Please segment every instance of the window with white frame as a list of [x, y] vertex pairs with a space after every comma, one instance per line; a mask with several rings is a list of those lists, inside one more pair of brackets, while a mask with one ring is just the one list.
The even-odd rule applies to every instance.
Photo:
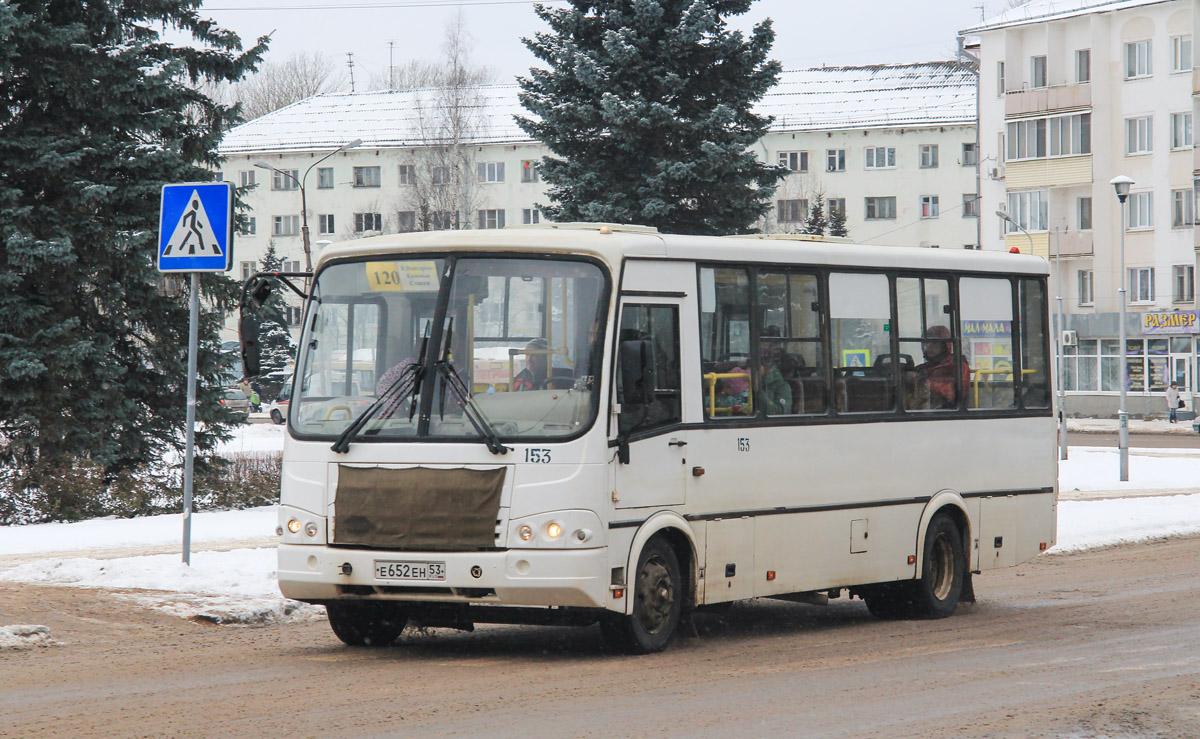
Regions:
[[451, 167], [444, 165], [434, 165], [430, 167], [431, 184], [436, 185], [445, 185], [450, 183], [452, 178]]
[[409, 164], [398, 165], [398, 183], [401, 185], [416, 185], [416, 169], [415, 165]]
[[1128, 302], [1133, 303], [1143, 303], [1154, 302], [1154, 268], [1150, 267], [1128, 268], [1129, 293]]
[[245, 170], [239, 172], [239, 181], [241, 187], [253, 187], [256, 183], [256, 170]]
[[382, 231], [382, 213], [354, 213], [355, 224], [354, 229], [356, 233], [376, 231]]
[[1194, 299], [1194, 265], [1187, 264], [1173, 266], [1173, 281], [1174, 285], [1173, 294], [1173, 302], [1192, 302]]
[[238, 232], [242, 235], [256, 235], [256, 218], [252, 216], [246, 217]]
[[867, 147], [865, 150], [865, 169], [872, 169], [894, 168], [896, 166], [895, 161], [895, 147]]
[[1091, 305], [1094, 301], [1094, 271], [1089, 269], [1082, 269], [1077, 272], [1078, 295], [1078, 301], [1079, 305]]
[[1128, 197], [1128, 213], [1127, 230], [1148, 229], [1153, 229], [1153, 191], [1144, 191], [1142, 192], [1131, 192]]
[[278, 191], [297, 190], [299, 185], [299, 170], [274, 170], [272, 178], [272, 191]]
[[939, 217], [939, 197], [936, 195], [922, 195], [920, 198], [920, 217], [923, 219], [932, 219]]
[[301, 271], [299, 260], [291, 260], [289, 261], [283, 261], [281, 264], [282, 271], [295, 273]]
[[505, 181], [504, 162], [481, 162], [477, 164], [477, 180], [481, 183], [501, 183]]
[[831, 217], [835, 212], [839, 213], [844, 217], [846, 213], [846, 202], [845, 198], [829, 198], [826, 200], [826, 204], [828, 211], [828, 213]]
[[1153, 122], [1153, 116], [1141, 116], [1139, 117], [1125, 119], [1126, 137], [1126, 155], [1132, 155], [1144, 154], [1152, 152]]
[[865, 220], [875, 220], [896, 219], [896, 197], [890, 196], [888, 197], [865, 197]]
[[1194, 201], [1192, 189], [1177, 189], [1172, 191], [1172, 228], [1184, 228], [1194, 226], [1193, 209]]
[[272, 231], [272, 236], [294, 236], [300, 233], [300, 219], [299, 215], [286, 215], [282, 216], [273, 216]]
[[530, 225], [540, 223], [540, 211], [537, 209], [531, 208], [522, 209], [522, 220], [523, 224]]
[[920, 168], [938, 168], [938, 145], [919, 145], [919, 164]]
[[1152, 40], [1143, 40], [1124, 44], [1125, 58], [1125, 79], [1131, 79], [1146, 77], [1152, 75]]
[[1085, 83], [1090, 82], [1090, 49], [1080, 49], [1075, 51], [1074, 55], [1075, 63], [1075, 81], [1078, 83]]
[[1006, 92], [1005, 64], [1002, 60], [997, 63], [997, 95], [1003, 97]]
[[809, 166], [808, 159], [809, 155], [808, 151], [780, 151], [778, 154], [778, 165], [794, 172], [808, 172]]
[[540, 177], [537, 160], [522, 160], [521, 165], [521, 183], [534, 183], [540, 181]]
[[397, 231], [403, 233], [412, 232], [417, 230], [416, 211], [399, 211], [397, 214]]
[[826, 172], [838, 172], [845, 171], [846, 163], [846, 149], [827, 149], [827, 163]]
[[353, 168], [353, 186], [357, 188], [373, 188], [381, 186], [381, 168], [378, 166], [362, 166]]
[[253, 274], [257, 271], [257, 262], [253, 261], [240, 261], [241, 271], [241, 278], [243, 282], [249, 278]]
[[782, 199], [777, 201], [777, 222], [782, 223], [792, 223], [801, 222], [807, 219], [808, 213], [808, 199]]
[[977, 166], [979, 162], [978, 153], [978, 145], [974, 142], [967, 142], [962, 144], [962, 149], [961, 166]]
[[318, 189], [331, 189], [335, 187], [334, 176], [334, 169], [331, 167], [322, 167], [317, 170]]
[[1189, 112], [1171, 113], [1171, 145], [1172, 149], [1185, 149], [1193, 147], [1193, 112]]
[[[1013, 192], [1008, 194], [1008, 207], [1007, 212], [1012, 220], [1027, 231], [1047, 231], [1048, 215], [1048, 190], [1031, 190], [1027, 191]], [[1019, 233], [1019, 229], [1011, 223], [1003, 221], [1007, 233]]]
[[318, 214], [318, 234], [331, 234], [335, 233], [335, 219], [333, 214]]
[[478, 226], [479, 229], [499, 229], [505, 227], [505, 211], [502, 209], [482, 209], [477, 212]]
[[303, 311], [302, 307], [294, 306], [285, 306], [286, 318], [289, 326], [297, 326], [301, 324]]
[[1091, 154], [1091, 113], [1083, 113], [1045, 118], [1027, 119], [1009, 122], [1006, 127], [1007, 131], [1006, 142], [1007, 146], [1006, 159], [1010, 161], [1051, 157]]
[[1193, 67], [1192, 60], [1192, 40], [1190, 35], [1180, 35], [1171, 37], [1171, 46], [1172, 44], [1171, 57], [1171, 72], [1191, 72]]
[[1035, 56], [1031, 57], [1031, 69], [1030, 86], [1033, 88], [1041, 88], [1047, 86], [1047, 58], [1044, 56]]
[[974, 193], [965, 193], [962, 197], [962, 217], [979, 217], [979, 196]]
[[1089, 196], [1077, 197], [1076, 204], [1076, 221], [1078, 230], [1092, 230], [1092, 216], [1093, 208], [1092, 197]]

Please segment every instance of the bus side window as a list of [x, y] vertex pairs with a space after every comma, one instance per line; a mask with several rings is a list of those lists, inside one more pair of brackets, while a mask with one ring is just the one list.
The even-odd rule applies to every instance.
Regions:
[[756, 276], [756, 292], [760, 331], [758, 346], [761, 407], [767, 415], [824, 414], [827, 408], [827, 380], [825, 371], [818, 280], [815, 274], [800, 273], [758, 272]]
[[960, 325], [963, 356], [970, 366], [970, 386], [967, 393], [967, 409], [995, 409], [1015, 407], [1013, 348], [1013, 284], [1009, 279], [964, 277], [959, 280]]
[[750, 315], [750, 283], [746, 270], [738, 268], [719, 268], [701, 267], [700, 272], [701, 311], [700, 316], [702, 376], [702, 403], [706, 418], [723, 418], [753, 415], [758, 384], [752, 373]]
[[[897, 301], [899, 353], [895, 359], [900, 368], [905, 410], [957, 410], [963, 390], [969, 383], [969, 374], [960, 359], [957, 344], [951, 332], [950, 290], [948, 280], [899, 277], [895, 280]], [[877, 358], [876, 362], [891, 361], [889, 356]]]
[[[677, 423], [681, 423], [681, 372], [679, 347], [678, 308], [673, 305], [625, 304], [621, 312], [621, 326], [618, 336], [620, 343], [649, 340], [653, 348], [653, 365], [654, 397], [651, 403], [634, 405], [623, 402], [618, 420], [619, 430], [624, 433]], [[617, 398], [623, 398], [622, 371], [616, 371]]]
[[1045, 330], [1042, 320], [1047, 311], [1046, 287], [1043, 281], [1031, 279], [1024, 279], [1019, 282], [1020, 291], [1021, 339], [1021, 371], [1020, 385], [1024, 407], [1030, 408], [1044, 408], [1050, 405], [1050, 385]]
[[890, 364], [874, 365], [875, 359], [890, 353], [891, 306], [889, 281], [885, 274], [832, 272], [829, 276], [830, 341], [836, 370], [834, 392], [838, 413], [875, 412], [891, 412], [895, 406], [895, 372]]

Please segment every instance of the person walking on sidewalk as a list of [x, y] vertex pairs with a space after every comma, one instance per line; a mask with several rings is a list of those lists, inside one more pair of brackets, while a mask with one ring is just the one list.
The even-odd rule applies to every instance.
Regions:
[[1169, 413], [1169, 419], [1170, 423], [1177, 423], [1177, 410], [1181, 403], [1176, 382], [1171, 382], [1169, 387], [1166, 391], [1166, 397]]

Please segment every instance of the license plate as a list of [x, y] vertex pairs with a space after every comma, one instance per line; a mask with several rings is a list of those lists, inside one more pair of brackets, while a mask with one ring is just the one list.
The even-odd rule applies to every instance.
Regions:
[[426, 580], [441, 581], [445, 580], [445, 563], [429, 561], [402, 561], [374, 560], [375, 575], [377, 579], [404, 580]]

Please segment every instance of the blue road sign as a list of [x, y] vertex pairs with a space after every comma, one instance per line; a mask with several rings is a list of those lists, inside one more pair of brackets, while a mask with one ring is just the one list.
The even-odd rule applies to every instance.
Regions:
[[158, 268], [160, 272], [174, 272], [227, 271], [232, 265], [233, 231], [233, 184], [226, 182], [168, 184], [163, 186], [160, 216], [160, 236], [158, 244]]

